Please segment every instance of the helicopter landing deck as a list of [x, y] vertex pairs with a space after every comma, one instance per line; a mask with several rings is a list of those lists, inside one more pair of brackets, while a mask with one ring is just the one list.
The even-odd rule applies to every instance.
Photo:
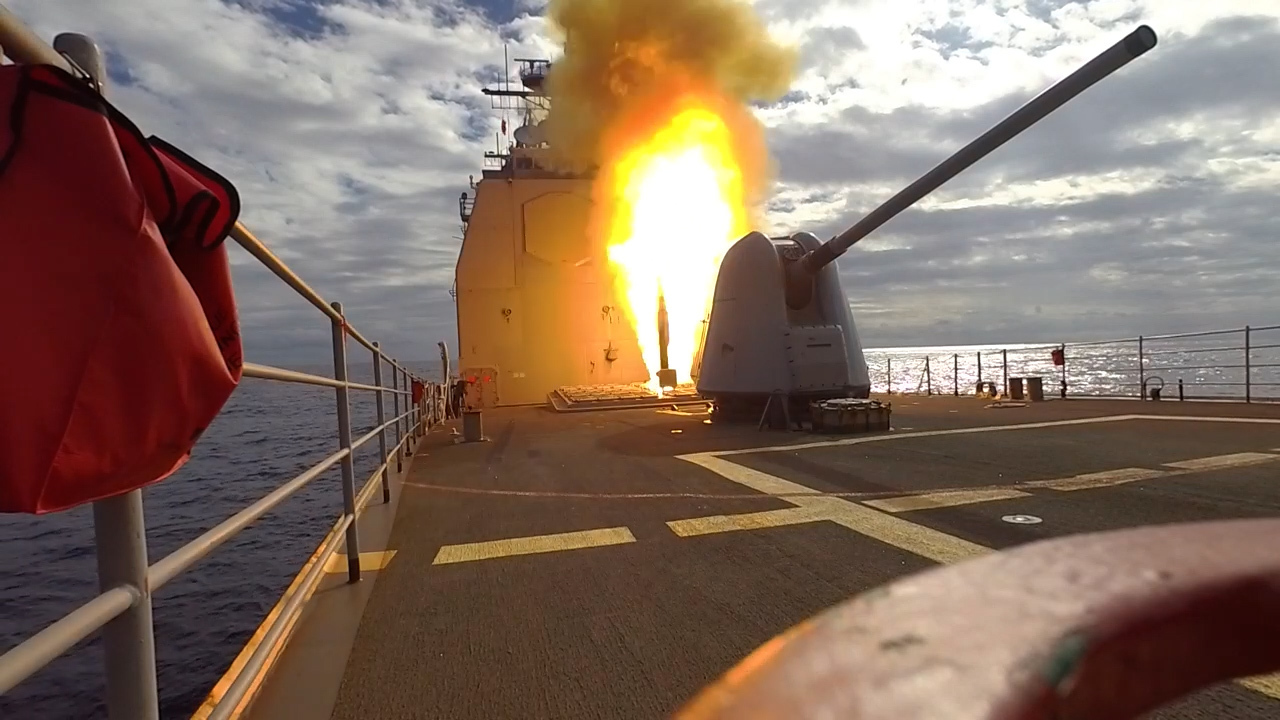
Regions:
[[[530, 407], [490, 413], [491, 442], [454, 445], [446, 432], [427, 436], [399, 493], [400, 507], [386, 546], [359, 587], [336, 582], [322, 592], [368, 597], [353, 643], [321, 653], [305, 641], [316, 627], [354, 622], [351, 602], [309, 615], [251, 710], [254, 718], [653, 718], [666, 716], [759, 645], [827, 607], [908, 573], [1048, 537], [1167, 522], [1280, 516], [1280, 405], [1060, 400], [999, 410], [976, 398], [893, 397], [893, 431], [840, 437], [710, 424], [704, 414], [649, 409], [567, 415]], [[1155, 719], [1280, 717], [1280, 679], [1268, 676], [1211, 687], [1154, 714]]]

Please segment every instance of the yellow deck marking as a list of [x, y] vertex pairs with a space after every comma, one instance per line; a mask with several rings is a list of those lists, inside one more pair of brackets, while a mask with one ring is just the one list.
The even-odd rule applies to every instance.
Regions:
[[677, 536], [686, 537], [742, 530], [753, 530], [827, 520], [826, 512], [806, 507], [793, 507], [767, 511], [728, 515], [723, 515], [672, 521], [666, 523]]
[[[965, 491], [945, 491], [858, 503], [836, 497], [793, 497], [778, 498], [798, 506], [795, 512], [780, 510], [749, 514], [753, 519], [741, 522], [733, 515], [683, 520], [668, 524], [677, 535], [685, 536], [823, 520], [828, 520], [861, 534], [943, 564], [954, 563], [990, 552], [990, 548], [923, 526], [866, 506], [875, 505], [890, 512], [937, 507], [970, 503], [1012, 498], [1027, 495], [1012, 488], [991, 488]], [[1023, 487], [1039, 487], [1067, 491], [1109, 486], [1166, 476], [1182, 475], [1200, 471], [1245, 466], [1280, 460], [1280, 456], [1263, 453], [1237, 453], [1165, 464], [1178, 470], [1169, 471], [1135, 468], [1084, 474], [1062, 479], [1018, 484]], [[734, 482], [767, 494], [817, 492], [800, 484], [724, 460], [718, 456], [746, 453], [731, 451], [680, 456], [680, 458], [708, 469]], [[1275, 699], [1280, 699], [1280, 673], [1236, 680], [1237, 684]], [[845, 443], [808, 444], [807, 447], [826, 447]], [[908, 436], [878, 436], [885, 439]], [[800, 449], [793, 446], [778, 449]]]
[[1280, 673], [1265, 675], [1255, 676], [1235, 681], [1240, 685], [1256, 692], [1264, 694], [1273, 698], [1280, 699]]
[[772, 495], [797, 494], [808, 494], [821, 495], [822, 493], [800, 484], [720, 458], [717, 454], [706, 453], [700, 454], [677, 456], [677, 458], [708, 469], [737, 483], [762, 493]]
[[1267, 453], [1246, 452], [1224, 455], [1193, 459], [1169, 463], [1165, 463], [1165, 466], [1188, 470], [1209, 470], [1248, 466], [1276, 461], [1280, 458], [1276, 455]]
[[[943, 564], [950, 564], [988, 553], [990, 548], [836, 497], [786, 497], [781, 499], [799, 506], [789, 513], [790, 509], [748, 514], [756, 519], [745, 522], [749, 527], [735, 526], [735, 519], [743, 516], [719, 516], [678, 521], [668, 524], [676, 534], [684, 536], [822, 520], [828, 520], [861, 534]], [[683, 456], [686, 460], [707, 468], [732, 481], [768, 494], [793, 493], [811, 489], [790, 481], [714, 457], [700, 456]], [[1142, 476], [1138, 467], [1105, 473], [1093, 473], [1057, 481], [1063, 489], [1081, 489], [1133, 481]], [[1280, 673], [1237, 680], [1238, 685], [1280, 700]], [[1263, 455], [1257, 452], [1200, 459], [1216, 461], [1209, 467], [1216, 468], [1225, 467], [1226, 458], [1235, 458], [1237, 463], [1245, 460], [1241, 455]], [[1150, 471], [1152, 477], [1190, 472], [1192, 467], [1181, 472], [1165, 473]], [[1275, 456], [1264, 456], [1273, 460], [1280, 459]], [[1249, 464], [1262, 461], [1255, 458]], [[702, 532], [688, 532], [692, 528]], [[765, 515], [770, 521], [761, 521]]]
[[[681, 458], [708, 469], [734, 482], [770, 495], [789, 494], [781, 499], [807, 511], [788, 516], [792, 519], [805, 516], [804, 523], [820, 519], [833, 522], [856, 532], [942, 563], [956, 561], [988, 552], [985, 547], [837, 497], [824, 497], [812, 488], [716, 457], [694, 455]], [[716, 523], [731, 526], [733, 515], [699, 519], [711, 525]], [[803, 497], [804, 492], [814, 493], [815, 497]]]
[[1127, 468], [1083, 474], [1064, 478], [1030, 481], [1004, 486], [990, 486], [907, 494], [886, 498], [862, 501], [864, 505], [890, 513], [942, 508], [1032, 496], [1022, 490], [1047, 489], [1065, 492], [1116, 486], [1136, 482], [1187, 475], [1200, 472], [1261, 464], [1280, 461], [1280, 455], [1265, 453], [1238, 453], [1182, 461], [1166, 464], [1176, 470], [1162, 470], [1147, 468]]
[[1166, 471], [1144, 468], [1123, 468], [1114, 470], [1082, 474], [1071, 477], [1022, 483], [1021, 486], [1031, 488], [1044, 488], [1067, 492], [1113, 486], [1161, 477], [1170, 474]]
[[1002, 500], [1030, 497], [1028, 493], [1010, 487], [1008, 488], [992, 488], [968, 490], [948, 490], [866, 501], [862, 504], [885, 512], [896, 513], [918, 510], [944, 508]]
[[824, 498], [804, 501], [828, 504], [831, 512], [830, 520], [852, 531], [895, 546], [939, 563], [952, 563], [986, 554], [990, 548], [839, 498]]
[[498, 540], [445, 546], [441, 547], [433, 561], [433, 565], [469, 562], [509, 556], [546, 553], [577, 549], [632, 543], [636, 540], [626, 526], [600, 529]]
[[[361, 569], [367, 571], [375, 571], [385, 569], [397, 553], [396, 549], [381, 551], [362, 552], [359, 556]], [[347, 554], [334, 552], [330, 557], [325, 568], [325, 573], [347, 573]]]

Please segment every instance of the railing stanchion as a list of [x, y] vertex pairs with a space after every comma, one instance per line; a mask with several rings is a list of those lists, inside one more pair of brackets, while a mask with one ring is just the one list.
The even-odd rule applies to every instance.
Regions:
[[930, 362], [930, 357], [926, 354], [925, 361], [925, 369], [926, 391], [927, 396], [932, 396], [932, 386]]
[[1250, 326], [1245, 326], [1244, 331], [1244, 377], [1245, 403], [1251, 403], [1251, 330]]
[[1008, 370], [1007, 349], [1002, 349], [1001, 352], [1002, 357], [1003, 387], [1003, 396], [1008, 398], [1009, 392], [1009, 377]]
[[151, 591], [147, 576], [149, 566], [141, 489], [93, 503], [96, 549], [100, 591], [105, 592], [122, 585], [137, 591], [137, 597], [130, 608], [106, 624], [102, 632], [104, 642], [108, 715], [111, 720], [159, 720], [159, 707]]
[[412, 443], [416, 444], [417, 440], [417, 429], [416, 424], [420, 409], [420, 405], [421, 401], [420, 397], [415, 400], [413, 393], [416, 380], [412, 374], [405, 370], [405, 383], [410, 392], [409, 416], [406, 420], [406, 425], [407, 431]]
[[1138, 347], [1138, 362], [1139, 378], [1138, 393], [1140, 401], [1146, 401], [1145, 392], [1145, 374], [1144, 351], [1144, 337], [1140, 335], [1137, 339]]
[[[344, 513], [352, 518], [345, 531], [349, 583], [359, 582], [361, 573], [355, 502], [356, 497], [353, 460], [351, 451], [352, 443], [350, 417], [349, 390], [345, 384], [335, 389], [337, 405], [338, 436], [340, 448], [349, 451], [341, 460], [342, 489]], [[332, 320], [333, 331], [334, 380], [344, 383], [348, 382], [346, 352], [346, 339], [347, 331], [344, 319]], [[335, 302], [330, 304], [340, 318], [344, 315], [341, 303]]]
[[395, 420], [394, 425], [396, 445], [395, 457], [397, 474], [402, 471], [402, 457], [401, 448], [403, 437], [401, 430], [401, 423], [399, 419], [402, 412], [401, 408], [402, 406], [401, 401], [399, 375], [394, 359], [390, 359], [391, 378], [393, 393], [393, 411]]
[[1060, 399], [1066, 399], [1068, 390], [1067, 371], [1067, 365], [1066, 344], [1062, 343], [1060, 346], [1062, 351], [1062, 360], [1060, 386]]
[[410, 435], [416, 445], [418, 435], [418, 423], [421, 416], [421, 397], [414, 399], [412, 393], [414, 388], [417, 383], [417, 378], [406, 370], [406, 383], [409, 385], [411, 393], [411, 414], [408, 420], [408, 427]]
[[402, 435], [406, 440], [402, 449], [403, 457], [411, 456], [413, 440], [411, 432], [413, 428], [411, 427], [413, 402], [412, 397], [412, 386], [407, 372], [397, 363], [396, 371], [400, 376], [402, 390], [408, 393], [405, 397], [405, 403], [404, 407], [407, 414], [405, 418], [399, 421], [403, 426]]
[[380, 452], [379, 457], [383, 465], [380, 478], [383, 502], [388, 504], [391, 499], [389, 472], [389, 468], [385, 466], [388, 454], [387, 449], [385, 421], [385, 406], [382, 376], [382, 355], [379, 342], [373, 342], [374, 385], [380, 389], [376, 393], [376, 421], [379, 428], [379, 446]]
[[[131, 606], [103, 626], [107, 710], [110, 720], [159, 720], [159, 702], [151, 585], [148, 579], [149, 562], [142, 490], [137, 490], [93, 502], [95, 545], [100, 590], [103, 594], [121, 585], [136, 593]], [[105, 60], [99, 47], [88, 37], [73, 33], [63, 33], [56, 37], [50, 53], [67, 57], [89, 75], [98, 91], [105, 94]], [[44, 52], [37, 37], [34, 48], [24, 48], [28, 52]]]
[[893, 380], [891, 358], [886, 355], [886, 394], [892, 395], [893, 391]]
[[[983, 374], [982, 355], [981, 351], [976, 351], [977, 379], [978, 386], [980, 387], [983, 379]], [[976, 388], [974, 392], [977, 392]]]
[[423, 391], [420, 403], [417, 428], [418, 428], [418, 438], [424, 437], [428, 426], [428, 411], [430, 400], [430, 386], [424, 378], [418, 381], [422, 383]]
[[953, 353], [953, 395], [957, 397], [959, 396], [959, 376], [958, 353]]

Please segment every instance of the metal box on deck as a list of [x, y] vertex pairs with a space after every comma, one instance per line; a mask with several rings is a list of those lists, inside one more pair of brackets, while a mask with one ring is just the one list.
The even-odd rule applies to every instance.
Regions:
[[1043, 382], [1043, 378], [1039, 376], [1032, 376], [1025, 378], [1027, 385], [1027, 396], [1030, 401], [1035, 402], [1040, 402], [1044, 401]]
[[810, 406], [811, 420], [814, 432], [827, 433], [850, 433], [884, 431], [890, 430], [891, 403], [871, 400], [843, 398], [811, 402]]

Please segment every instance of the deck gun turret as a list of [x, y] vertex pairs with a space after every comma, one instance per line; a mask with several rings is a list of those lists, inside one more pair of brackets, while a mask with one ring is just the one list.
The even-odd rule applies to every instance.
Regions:
[[790, 408], [812, 400], [839, 397], [867, 397], [870, 391], [869, 374], [851, 312], [837, 272], [835, 260], [861, 239], [1068, 101], [1157, 45], [1156, 33], [1145, 24], [1036, 97], [872, 211], [856, 223], [824, 244], [810, 232], [772, 239], [757, 231], [744, 236], [729, 249], [721, 264], [703, 344], [697, 387], [699, 394], [714, 401], [718, 414], [735, 415], [740, 411], [757, 416], [768, 399], [781, 397]]

